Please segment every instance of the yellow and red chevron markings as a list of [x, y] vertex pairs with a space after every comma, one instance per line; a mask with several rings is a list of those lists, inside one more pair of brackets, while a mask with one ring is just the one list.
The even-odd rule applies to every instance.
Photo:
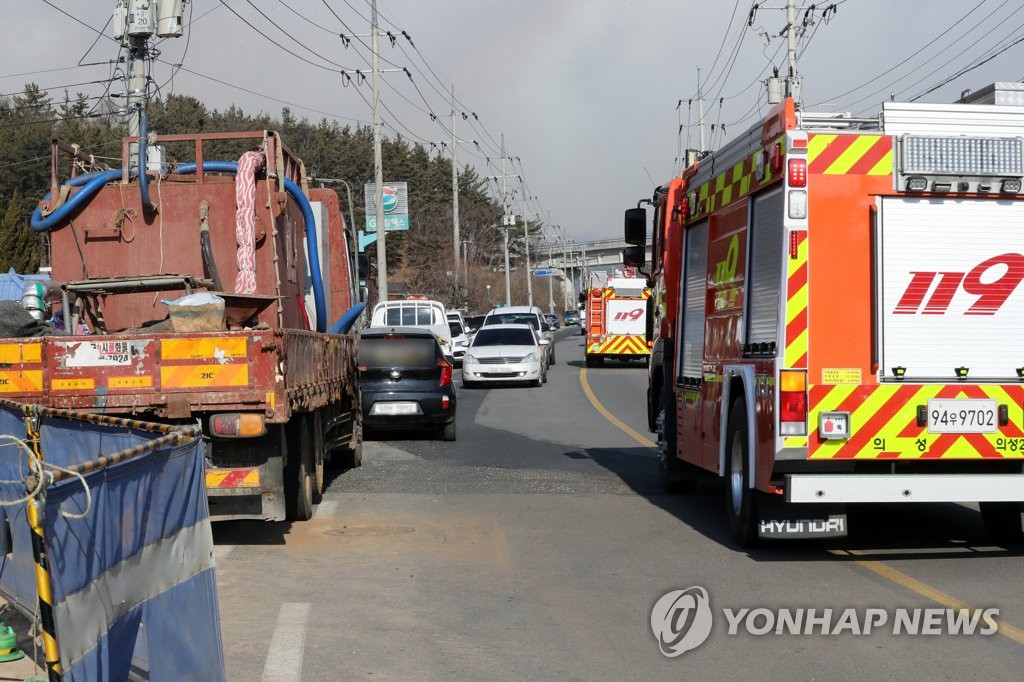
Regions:
[[[814, 459], [1020, 459], [1024, 458], [1024, 433], [1019, 426], [1024, 416], [1024, 385], [940, 385], [886, 384], [877, 386], [861, 385], [815, 385], [810, 387], [811, 410], [809, 424], [813, 433], [809, 440], [809, 458]], [[998, 405], [1007, 405], [1009, 420], [996, 434], [933, 434], [917, 423], [917, 407], [932, 398], [993, 398]], [[820, 440], [816, 433], [820, 412], [841, 411], [851, 413], [851, 437], [846, 440]]]
[[586, 353], [591, 354], [598, 354], [611, 355], [615, 354], [626, 355], [649, 355], [650, 351], [647, 345], [645, 337], [640, 335], [625, 335], [621, 336], [616, 336], [601, 343], [593, 343], [588, 345]]
[[240, 468], [238, 469], [212, 469], [205, 472], [206, 488], [260, 488], [260, 472], [258, 468]]
[[789, 257], [787, 264], [786, 336], [785, 341], [784, 364], [785, 368], [805, 368], [807, 364], [808, 336], [808, 320], [807, 316], [808, 298], [808, 242], [806, 229], [790, 232]]
[[888, 136], [845, 134], [811, 134], [808, 143], [808, 169], [811, 174], [832, 175], [887, 175], [893, 172], [892, 147], [892, 138]]

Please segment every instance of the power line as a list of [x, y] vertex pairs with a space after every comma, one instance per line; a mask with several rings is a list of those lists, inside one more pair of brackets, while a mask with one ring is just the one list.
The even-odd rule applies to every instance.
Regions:
[[[945, 30], [927, 42], [912, 54], [883, 72], [844, 92], [810, 106], [819, 106], [833, 102], [864, 88], [874, 84], [878, 80], [899, 68], [938, 42], [943, 37], [985, 4], [989, 0], [982, 0], [961, 17], [948, 26]], [[990, 16], [1006, 5], [1009, 0], [1005, 0], [1002, 4], [993, 11]], [[864, 100], [857, 100], [856, 104]], [[874, 93], [881, 92], [885, 88]]]

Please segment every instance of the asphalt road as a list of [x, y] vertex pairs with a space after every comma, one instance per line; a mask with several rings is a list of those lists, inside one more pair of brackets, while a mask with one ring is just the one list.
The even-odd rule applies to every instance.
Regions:
[[[582, 370], [582, 341], [574, 329], [559, 331], [557, 360], [544, 387], [459, 390], [457, 443], [399, 438], [366, 442], [364, 466], [335, 476], [313, 521], [300, 524], [218, 524], [215, 528], [222, 627], [229, 680], [450, 679], [1020, 679], [1024, 621], [1024, 598], [1018, 584], [1023, 555], [989, 545], [976, 512], [958, 505], [874, 508], [853, 513], [853, 536], [842, 541], [774, 543], [748, 552], [735, 547], [729, 538], [721, 491], [713, 482], [689, 496], [661, 495], [643, 406], [646, 372], [640, 364]], [[897, 608], [999, 608], [1000, 631], [991, 635], [893, 635], [891, 621], [867, 635], [844, 631], [835, 635], [749, 634], [743, 624], [733, 636], [723, 609], [800, 608], [827, 609], [883, 609], [893, 618]], [[705, 588], [715, 622], [706, 643], [674, 659], [662, 655], [650, 625], [651, 608], [664, 593], [693, 586]], [[608, 414], [622, 423], [615, 425], [587, 398], [585, 385]]]

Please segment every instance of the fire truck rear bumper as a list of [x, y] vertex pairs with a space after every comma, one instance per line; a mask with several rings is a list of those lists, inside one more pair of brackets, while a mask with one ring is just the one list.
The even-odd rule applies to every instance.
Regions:
[[1024, 474], [934, 474], [879, 475], [871, 474], [848, 475], [818, 474], [786, 475], [785, 493], [787, 502], [798, 503], [965, 502], [1024, 502]]

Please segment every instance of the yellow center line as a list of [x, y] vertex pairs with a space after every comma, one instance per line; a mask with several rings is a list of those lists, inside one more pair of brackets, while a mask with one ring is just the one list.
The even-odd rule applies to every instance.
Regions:
[[585, 395], [594, 408], [608, 421], [640, 444], [646, 447], [656, 447], [656, 444], [645, 436], [627, 425], [615, 416], [601, 404], [593, 392], [586, 377], [586, 369], [581, 367], [580, 376], [580, 382]]
[[[886, 579], [950, 609], [971, 609], [968, 605], [945, 593], [922, 582], [892, 567], [875, 560], [857, 559], [857, 564], [867, 569]], [[1020, 644], [1024, 644], [1024, 630], [1015, 627], [998, 618], [993, 618], [998, 627], [997, 633]], [[862, 553], [855, 550], [837, 551], [851, 556], [857, 556]]]

